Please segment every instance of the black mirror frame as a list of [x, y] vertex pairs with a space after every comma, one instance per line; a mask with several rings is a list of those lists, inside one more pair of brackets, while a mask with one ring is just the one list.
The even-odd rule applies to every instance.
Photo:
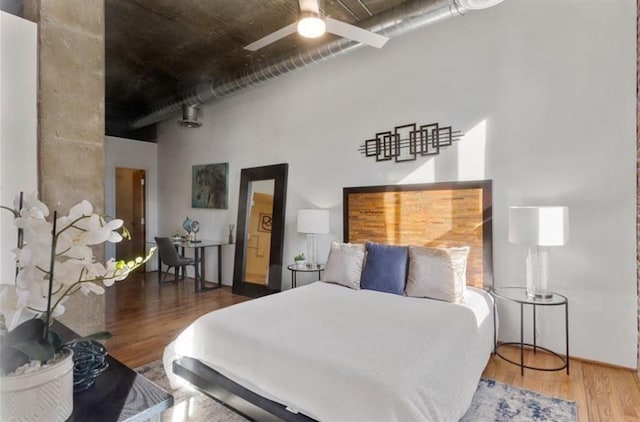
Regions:
[[[286, 198], [287, 186], [288, 163], [243, 169], [241, 173], [238, 208], [235, 259], [234, 260], [233, 293], [254, 297], [262, 296], [280, 291], [282, 282], [282, 269], [285, 223]], [[268, 180], [274, 180], [274, 196], [268, 278], [268, 285], [264, 286], [244, 281], [246, 260], [245, 255], [247, 224], [251, 207], [247, 206], [249, 201], [249, 183], [253, 181]]]

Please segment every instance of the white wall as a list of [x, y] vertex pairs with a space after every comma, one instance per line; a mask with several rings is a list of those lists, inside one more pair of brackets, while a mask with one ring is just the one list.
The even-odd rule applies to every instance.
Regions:
[[[144, 169], [146, 174], [146, 222], [146, 235], [147, 247], [153, 246], [154, 237], [158, 235], [157, 225], [158, 217], [158, 146], [154, 143], [138, 141], [106, 136], [105, 141], [105, 209], [107, 214], [116, 217], [115, 208], [115, 188], [116, 178], [115, 171], [116, 167], [140, 169]], [[115, 256], [115, 245], [108, 243], [105, 250], [107, 258]], [[154, 258], [147, 263], [146, 270], [152, 271], [157, 269], [157, 260]]]
[[[0, 205], [13, 207], [13, 197], [21, 191], [26, 194], [37, 192], [37, 25], [19, 17], [0, 11]], [[17, 232], [10, 213], [0, 210], [0, 283], [13, 283], [15, 275], [15, 261], [11, 251], [17, 245]]]
[[[635, 151], [635, 1], [590, 0], [508, 0], [497, 7], [438, 24], [392, 40], [381, 51], [368, 48], [310, 67], [205, 108], [202, 129], [183, 129], [172, 121], [159, 126], [159, 208], [159, 232], [172, 233], [187, 214], [203, 223], [201, 238], [220, 238], [236, 218], [240, 169], [247, 167], [288, 162], [289, 170], [284, 261], [304, 249], [304, 236], [296, 232], [295, 218], [298, 208], [330, 208], [332, 236], [319, 237], [320, 257], [326, 257], [330, 239], [342, 239], [342, 188], [346, 186], [484, 179], [494, 180], [494, 234], [495, 282], [497, 286], [524, 285], [525, 247], [507, 243], [507, 210], [510, 205], [562, 204], [570, 206], [571, 244], [550, 251], [550, 287], [570, 297], [571, 349], [573, 355], [628, 367], [636, 367]], [[466, 133], [465, 138], [436, 157], [405, 163], [378, 163], [357, 153], [358, 146], [377, 132], [405, 123], [429, 123], [434, 121], [450, 124]], [[190, 209], [191, 165], [229, 161], [229, 211], [194, 210]], [[541, 317], [541, 343], [563, 350], [564, 341], [557, 311]], [[502, 309], [502, 339], [513, 339], [516, 325], [513, 313]], [[232, 268], [232, 254], [227, 255], [223, 266]], [[283, 286], [289, 286], [289, 274], [283, 273]], [[231, 282], [230, 269], [224, 281]]]

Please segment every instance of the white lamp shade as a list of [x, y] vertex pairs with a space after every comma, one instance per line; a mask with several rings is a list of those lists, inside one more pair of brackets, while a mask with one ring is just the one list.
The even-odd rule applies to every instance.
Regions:
[[329, 210], [313, 209], [302, 209], [298, 211], [297, 222], [297, 231], [300, 233], [314, 234], [329, 233]]
[[509, 212], [509, 242], [517, 244], [521, 244], [543, 246], [557, 246], [566, 244], [569, 240], [569, 218], [568, 207], [564, 206], [529, 206], [519, 207], [510, 207]]

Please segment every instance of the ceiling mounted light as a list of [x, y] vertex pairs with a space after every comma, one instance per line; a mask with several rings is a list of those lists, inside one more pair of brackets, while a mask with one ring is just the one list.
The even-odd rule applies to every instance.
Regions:
[[307, 38], [316, 38], [322, 36], [326, 31], [326, 25], [323, 19], [320, 18], [319, 15], [312, 12], [301, 12], [299, 20], [297, 24], [297, 30], [300, 35]]
[[[316, 38], [321, 36], [327, 32], [350, 40], [377, 48], [381, 48], [389, 38], [382, 35], [347, 23], [330, 17], [325, 17], [324, 10], [324, 0], [298, 0], [299, 8], [299, 12], [298, 21], [290, 24], [276, 31], [271, 33], [244, 47], [248, 51], [256, 51], [269, 45], [285, 37], [295, 33], [307, 38]], [[487, 1], [503, 1], [501, 0], [484, 0]]]
[[202, 126], [202, 123], [197, 121], [198, 115], [198, 108], [192, 105], [182, 104], [182, 119], [177, 121], [178, 124], [184, 127], [189, 128], [198, 128]]

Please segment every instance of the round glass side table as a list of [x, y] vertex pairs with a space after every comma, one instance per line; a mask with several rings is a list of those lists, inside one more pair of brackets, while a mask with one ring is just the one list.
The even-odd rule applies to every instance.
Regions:
[[291, 273], [291, 280], [292, 282], [291, 287], [293, 288], [297, 287], [297, 273], [300, 272], [308, 273], [309, 272], [317, 272], [318, 276], [318, 281], [322, 280], [321, 279], [321, 274], [325, 269], [325, 264], [306, 264], [301, 266], [294, 264], [292, 265], [288, 265], [287, 268]]
[[[520, 342], [509, 342], [498, 344], [496, 330], [496, 302], [494, 299], [494, 353], [504, 360], [521, 368], [521, 375], [524, 375], [524, 368], [535, 370], [544, 371], [557, 371], [565, 369], [567, 374], [569, 374], [569, 334], [568, 311], [568, 298], [560, 294], [553, 292], [551, 298], [547, 299], [533, 299], [527, 296], [526, 288], [522, 287], [502, 287], [491, 290], [491, 293], [495, 298], [519, 304], [520, 310]], [[556, 352], [537, 344], [536, 321], [536, 311], [539, 306], [545, 307], [554, 306], [564, 306], [565, 314], [565, 355], [564, 357]], [[552, 355], [559, 359], [562, 364], [551, 368], [528, 365], [524, 364], [524, 351], [526, 347], [532, 349], [534, 354], [539, 350]], [[533, 313], [532, 323], [533, 325], [533, 343], [528, 343], [524, 341], [524, 310], [525, 306], [531, 306]], [[515, 346], [519, 347], [520, 353], [520, 363], [501, 354], [500, 349], [506, 346]]]

